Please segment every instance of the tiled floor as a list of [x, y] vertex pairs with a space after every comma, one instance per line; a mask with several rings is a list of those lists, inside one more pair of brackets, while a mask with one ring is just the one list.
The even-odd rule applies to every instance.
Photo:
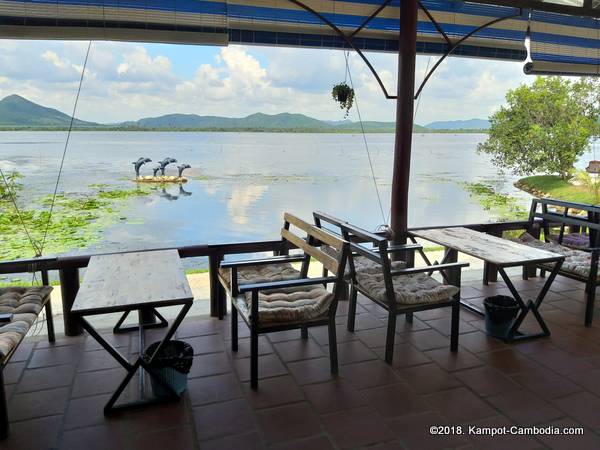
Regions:
[[[553, 333], [551, 338], [509, 345], [485, 335], [481, 318], [462, 310], [459, 354], [449, 353], [449, 311], [437, 310], [417, 314], [412, 326], [398, 320], [394, 363], [391, 367], [382, 362], [385, 333], [385, 312], [361, 298], [355, 334], [345, 331], [347, 302], [340, 303], [338, 326], [340, 377], [330, 376], [326, 329], [311, 329], [308, 341], [301, 341], [299, 332], [283, 332], [260, 338], [259, 391], [249, 390], [249, 345], [245, 325], [240, 325], [241, 340], [238, 354], [230, 354], [229, 319], [189, 318], [182, 325], [178, 337], [191, 343], [196, 353], [189, 381], [189, 391], [179, 403], [152, 407], [105, 418], [101, 410], [125, 372], [89, 337], [61, 338], [53, 345], [32, 338], [22, 345], [5, 372], [12, 425], [10, 438], [0, 444], [1, 449], [84, 449], [255, 449], [404, 448], [429, 450], [446, 448], [475, 449], [600, 449], [600, 313], [593, 328], [583, 328], [583, 285], [559, 277], [541, 310]], [[558, 427], [584, 426], [585, 435], [491, 436], [468, 434], [468, 425], [480, 427], [521, 426]], [[131, 355], [138, 351], [136, 334], [108, 335], [112, 343]], [[463, 294], [476, 300], [493, 293], [506, 291], [501, 282], [487, 288], [473, 282]], [[433, 435], [428, 430], [433, 425], [461, 426], [463, 434]], [[518, 288], [534, 293], [540, 280], [518, 281]]]

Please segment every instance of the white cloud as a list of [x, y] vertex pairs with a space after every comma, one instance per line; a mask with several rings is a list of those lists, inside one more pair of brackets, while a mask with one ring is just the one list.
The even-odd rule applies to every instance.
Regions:
[[[95, 42], [92, 47], [78, 109], [78, 116], [83, 119], [102, 122], [114, 122], [175, 112], [211, 115], [243, 116], [260, 111], [266, 113], [297, 112], [323, 119], [340, 120], [344, 115], [330, 97], [331, 86], [345, 78], [345, 52], [324, 50], [232, 46], [219, 49], [217, 54], [198, 60], [194, 70], [187, 72], [180, 70], [186, 55], [196, 55], [197, 47], [162, 48], [158, 55], [154, 47], [140, 44], [105, 42]], [[506, 90], [533, 79], [523, 76], [521, 64], [515, 63], [449, 58], [438, 69], [424, 89], [417, 114], [417, 123], [427, 123], [434, 120], [461, 119], [487, 116], [503, 102]], [[86, 42], [22, 41], [0, 41], [0, 96], [17, 93], [44, 105], [70, 112], [74, 99], [87, 46]], [[393, 121], [395, 116], [395, 102], [385, 99], [375, 79], [358, 55], [350, 54], [349, 62], [363, 120]], [[389, 92], [396, 94], [397, 55], [392, 54], [367, 54]], [[427, 64], [431, 67], [438, 57], [421, 57], [417, 64], [417, 86], [424, 77]], [[357, 120], [355, 108], [349, 118]]]

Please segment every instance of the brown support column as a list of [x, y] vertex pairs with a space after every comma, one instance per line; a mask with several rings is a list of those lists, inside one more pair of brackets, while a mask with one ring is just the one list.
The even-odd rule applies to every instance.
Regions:
[[391, 227], [397, 243], [406, 243], [406, 233], [408, 221], [408, 198], [414, 106], [414, 92], [415, 76], [418, 5], [417, 0], [402, 0], [401, 7], [398, 70], [398, 77], [395, 146], [393, 172], [391, 207]]
[[217, 254], [209, 254], [209, 273], [210, 295], [210, 313], [211, 317], [217, 317], [222, 320], [226, 312], [226, 302], [224, 290], [220, 284], [218, 276], [218, 270], [223, 257]]
[[63, 310], [64, 331], [66, 336], [76, 336], [83, 333], [83, 329], [75, 317], [72, 316], [70, 311], [76, 296], [79, 289], [79, 270], [76, 268], [71, 268], [67, 269], [61, 269], [59, 272]]

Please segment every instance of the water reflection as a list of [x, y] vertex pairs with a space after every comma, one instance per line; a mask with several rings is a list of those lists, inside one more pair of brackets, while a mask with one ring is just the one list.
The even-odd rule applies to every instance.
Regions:
[[268, 186], [262, 185], [237, 185], [233, 187], [229, 200], [227, 202], [227, 209], [230, 219], [235, 223], [241, 225], [247, 224], [251, 215], [250, 212], [251, 206], [261, 199], [268, 189]]
[[192, 192], [188, 191], [184, 189], [182, 184], [180, 182], [179, 187], [178, 193], [177, 195], [171, 194], [171, 193], [167, 191], [166, 187], [163, 186], [160, 191], [159, 196], [166, 199], [169, 201], [173, 201], [177, 200], [181, 197], [188, 197], [192, 195]]

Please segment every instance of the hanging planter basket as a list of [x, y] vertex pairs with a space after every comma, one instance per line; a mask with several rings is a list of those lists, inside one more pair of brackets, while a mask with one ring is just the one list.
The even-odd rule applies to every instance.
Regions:
[[353, 104], [354, 98], [354, 90], [344, 82], [342, 82], [334, 86], [332, 90], [332, 97], [335, 101], [339, 103], [341, 109], [345, 111], [345, 119], [348, 115], [349, 111]]

